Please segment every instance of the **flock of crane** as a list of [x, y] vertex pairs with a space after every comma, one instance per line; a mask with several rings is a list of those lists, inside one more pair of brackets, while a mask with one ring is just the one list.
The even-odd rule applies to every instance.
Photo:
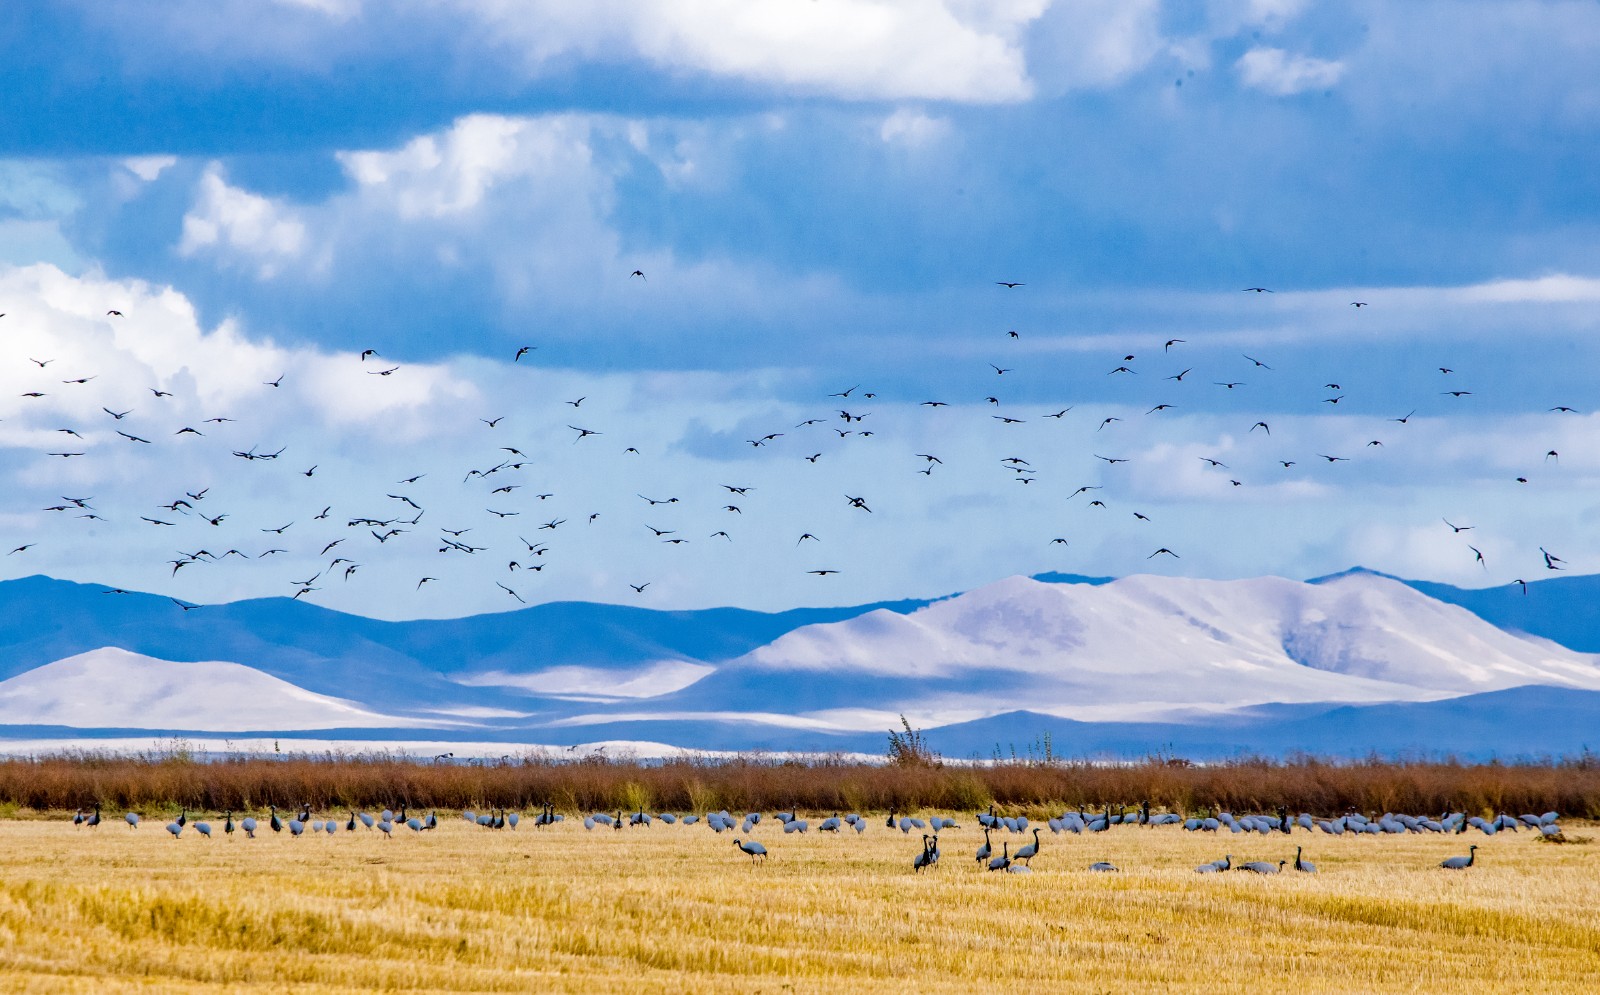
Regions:
[[[1386, 812], [1376, 819], [1355, 812], [1320, 820], [1305, 812], [1293, 817], [1281, 807], [1276, 815], [1254, 814], [1237, 817], [1228, 812], [1186, 818], [1176, 813], [1153, 814], [1146, 802], [1135, 811], [1067, 811], [1046, 820], [1045, 827], [1030, 824], [1026, 816], [1001, 816], [993, 808], [974, 814], [985, 838], [974, 854], [975, 863], [989, 871], [1028, 874], [1043, 845], [1041, 830], [1047, 827], [1053, 834], [1099, 834], [1115, 826], [1181, 826], [1183, 831], [1264, 835], [1320, 832], [1329, 835], [1462, 834], [1472, 829], [1488, 836], [1527, 829], [1558, 839], [1562, 832], [1556, 811], [1514, 817], [1503, 813], [1490, 820], [1453, 811], [1436, 818]], [[438, 828], [437, 812], [408, 817], [404, 806], [397, 812], [387, 808], [376, 814], [351, 809], [347, 819], [313, 819], [309, 804], [287, 818], [270, 805], [265, 827], [275, 833], [289, 832], [292, 837], [375, 831], [391, 840], [398, 827], [419, 834]], [[750, 838], [764, 819], [760, 811], [734, 817], [727, 809], [706, 814], [646, 813], [642, 808], [630, 814], [594, 812], [581, 819], [584, 830], [646, 828], [656, 824], [693, 826], [703, 822], [716, 833], [738, 832], [732, 843], [755, 864], [770, 854], [765, 845]], [[934, 869], [941, 858], [939, 833], [962, 828], [953, 817], [933, 816], [927, 819], [889, 811], [884, 826], [908, 835], [920, 829], [922, 846], [911, 863], [914, 872]], [[1294, 860], [1234, 862], [1231, 855], [1195, 867], [1195, 873], [1209, 874], [1232, 870], [1274, 875], [1288, 866], [1301, 873], [1316, 873], [1316, 866], [1303, 858], [1304, 846], [1297, 845]], [[461, 816], [466, 822], [488, 830], [517, 829], [522, 820], [519, 812], [500, 810], [481, 814], [467, 809]], [[865, 834], [870, 819], [853, 812], [824, 818], [814, 828], [819, 832]], [[213, 826], [207, 821], [189, 821], [186, 808], [164, 828], [177, 840], [188, 827], [207, 839], [213, 838]], [[230, 840], [237, 830], [252, 840], [263, 824], [248, 814], [235, 823], [232, 811], [225, 813], [221, 830]], [[772, 818], [784, 834], [807, 833], [813, 826], [796, 811], [780, 811]], [[1011, 852], [1009, 840], [1003, 840], [1000, 854], [992, 852], [994, 833], [1026, 835], [1031, 827], [1032, 841]], [[103, 821], [99, 805], [90, 811], [79, 808], [72, 820], [75, 827], [97, 828]], [[547, 803], [530, 822], [536, 829], [561, 823], [566, 818]], [[1451, 856], [1438, 865], [1446, 869], [1467, 869], [1475, 864], [1476, 843], [1465, 856]], [[1100, 860], [1088, 866], [1090, 872], [1117, 872], [1121, 868]], [[130, 829], [136, 829], [143, 819], [131, 810], [122, 817]]]
[[[344, 588], [364, 567], [388, 577], [394, 568], [374, 566], [401, 547], [484, 562], [478, 574], [497, 600], [544, 600], [528, 586], [557, 560], [555, 539], [569, 519], [602, 532], [613, 522], [642, 551], [660, 543], [693, 559], [695, 550], [744, 538], [737, 521], [794, 540], [781, 563], [822, 579], [840, 573], [839, 564], [812, 560], [828, 530], [816, 513], [828, 503], [866, 516], [878, 502], [865, 496], [879, 477], [836, 478], [803, 470], [817, 488], [806, 519], [757, 526], [759, 501], [784, 486], [765, 474], [735, 483], [702, 481], [694, 493], [640, 494], [673, 475], [647, 457], [649, 446], [604, 398], [545, 398], [546, 411], [484, 412], [478, 453], [445, 446], [434, 457], [472, 462], [405, 467], [354, 489], [331, 491], [312, 479], [336, 458], [332, 448], [286, 456], [283, 441], [250, 445], [248, 408], [259, 412], [285, 384], [284, 374], [237, 393], [200, 392], [190, 383], [115, 382], [95, 369], [54, 367], [56, 356], [0, 355], [26, 372], [22, 405], [38, 455], [80, 465], [150, 453], [159, 461], [206, 459], [199, 464], [180, 463], [195, 479], [173, 482], [165, 503], [101, 503], [92, 495], [60, 496], [35, 513], [14, 509], [27, 527], [22, 541], [7, 539], [5, 557], [22, 557], [90, 526], [125, 537], [151, 529], [173, 537], [169, 579], [222, 569], [224, 563], [279, 564], [293, 598], [309, 598], [333, 582]], [[1128, 484], [1119, 470], [1165, 436], [1158, 426], [1167, 411], [1209, 408], [1196, 391], [1240, 393], [1248, 380], [1294, 379], [1253, 355], [1207, 360], [1184, 355], [1185, 339], [1169, 337], [1135, 353], [1130, 346], [1107, 353], [1108, 375], [1129, 388], [1095, 411], [1076, 414], [1096, 443], [1071, 464], [1001, 433], [979, 463], [907, 438], [872, 464], [876, 469], [969, 480], [987, 463], [983, 479], [1057, 488], [1062, 525], [1103, 531], [1114, 518], [1152, 549], [1145, 560], [1180, 559], [1181, 535], [1142, 531], [1169, 528], [1150, 507], [1117, 506]], [[1029, 376], [1023, 354], [1009, 353], [1004, 365], [985, 363], [971, 369], [991, 385], [966, 395], [920, 401], [904, 387], [893, 399], [860, 384], [826, 394], [810, 418], [758, 428], [744, 443], [774, 460], [813, 464], [880, 434], [865, 404], [921, 408], [926, 418], [991, 418], [998, 434], [1030, 421], [1064, 423], [1075, 406], [1057, 401], [1053, 412], [1004, 404], [999, 387]], [[1384, 450], [1385, 438], [1344, 439], [1349, 450], [1319, 453], [1274, 436], [1267, 411], [1258, 409], [1239, 418], [1234, 469], [1215, 453], [1196, 456], [1216, 485], [1230, 489], [1305, 477]], [[639, 460], [625, 487], [587, 493], [571, 475], [556, 487], [547, 456], [529, 438], [568, 437], [600, 461]], [[1454, 387], [1454, 368], [1438, 366], [1437, 381], [1400, 416], [1400, 399], [1372, 397], [1371, 405], [1393, 406], [1384, 435], [1394, 444], [1423, 404], [1443, 418], [1476, 392]], [[1309, 409], [1349, 411], [1361, 384], [1324, 373], [1305, 377], [1286, 413], [1305, 418]], [[368, 348], [349, 366], [349, 384], [390, 377], [402, 370]], [[269, 520], [249, 520], [230, 504], [265, 488], [285, 493]], [[420, 569], [402, 585], [417, 595], [451, 582]], [[1545, 444], [1528, 450], [1529, 466], [1558, 467], [1560, 452]], [[1542, 547], [1528, 569], [1567, 570], [1568, 561]], [[193, 412], [200, 399], [225, 397], [239, 410]], [[994, 352], [1012, 349], [1021, 333], [1013, 329], [995, 337]], [[1489, 570], [1481, 548], [1465, 543], [1460, 555]], [[1053, 549], [1070, 541], [1057, 531], [1032, 540]], [[654, 580], [647, 576], [628, 583], [634, 597], [643, 596]], [[509, 362], [530, 368], [531, 345], [519, 348]], [[83, 343], [60, 338], [62, 354], [83, 353]], [[949, 438], [953, 424], [929, 425], [934, 438]], [[1445, 522], [1459, 540], [1476, 526]], [[1548, 409], [1557, 416], [1579, 412], [1561, 403]], [[459, 485], [444, 481], [444, 466], [461, 475]], [[1528, 484], [1532, 469], [1515, 476], [1516, 485]], [[184, 613], [200, 606], [173, 598]], [[1025, 285], [999, 280], [1007, 293]], [[730, 460], [738, 440], [724, 440]], [[402, 452], [413, 463], [424, 453]], [[1035, 378], [1059, 372], [1034, 369]]]

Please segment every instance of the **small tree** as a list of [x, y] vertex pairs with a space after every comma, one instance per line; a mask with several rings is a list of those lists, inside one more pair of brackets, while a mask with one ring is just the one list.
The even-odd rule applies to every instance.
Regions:
[[899, 767], [916, 767], [929, 768], [943, 766], [940, 758], [928, 745], [922, 732], [913, 728], [902, 713], [900, 720], [903, 731], [890, 730], [888, 734], [889, 744], [887, 754], [889, 765]]

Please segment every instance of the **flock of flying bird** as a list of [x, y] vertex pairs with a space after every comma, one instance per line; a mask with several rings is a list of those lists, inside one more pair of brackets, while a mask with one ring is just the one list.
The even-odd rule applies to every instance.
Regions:
[[[571, 505], [556, 493], [571, 480], [530, 487], [528, 475], [540, 473], [539, 456], [517, 442], [518, 419], [488, 412], [480, 420], [484, 457], [461, 466], [464, 500], [435, 512], [416, 487], [429, 473], [421, 472], [376, 484], [362, 507], [338, 507], [308, 483], [276, 521], [239, 521], [228, 508], [229, 500], [262, 487], [261, 477], [218, 474], [194, 483], [175, 481], [166, 501], [150, 507], [114, 508], [91, 495], [65, 495], [38, 511], [82, 527], [139, 528], [171, 533], [170, 578], [185, 577], [226, 562], [283, 561], [283, 588], [295, 599], [312, 597], [332, 584], [349, 584], [364, 569], [393, 574], [380, 558], [396, 547], [425, 543], [440, 556], [472, 558], [484, 565], [469, 575], [486, 579], [519, 605], [540, 597], [526, 585], [555, 561], [559, 538], [574, 528], [606, 527], [617, 515]], [[36, 384], [21, 397], [49, 412], [53, 395], [99, 389], [106, 399], [96, 424], [61, 424], [48, 433], [60, 443], [40, 450], [44, 457], [66, 461], [104, 459], [113, 447], [159, 455], [166, 446], [214, 446], [217, 462], [275, 475], [274, 488], [297, 475], [309, 483], [334, 458], [331, 453], [290, 455], [283, 444], [237, 445], [242, 431], [229, 412], [217, 412], [190, 425], [171, 422], [161, 409], [180, 387], [98, 383], [94, 370], [61, 369], [51, 356], [27, 356]], [[678, 548], [705, 542], [732, 543], [745, 510], [764, 497], [750, 481], [735, 481], [689, 496], [638, 493], [634, 519], [623, 526], [638, 540]], [[1182, 362], [1186, 340], [1170, 337], [1152, 359], [1120, 352], [1104, 375], [1159, 388], [1143, 418], [1157, 419], [1192, 389], [1240, 391], [1251, 377], [1274, 377], [1274, 366], [1250, 354], [1206, 376]], [[830, 411], [744, 439], [753, 450], [793, 450], [785, 457], [815, 465], [834, 448], [875, 438], [870, 405], [879, 393], [856, 384], [826, 395]], [[1105, 443], [1091, 454], [1098, 469], [1091, 482], [1061, 487], [1063, 515], [1131, 515], [1130, 528], [1160, 530], [1149, 509], [1117, 508], [1120, 467], [1134, 458], [1118, 454], [1118, 434], [1134, 407], [1083, 422], [1085, 433]], [[571, 444], [606, 448], [609, 459], [641, 456], [616, 424], [580, 397], [559, 401]], [[991, 474], [1027, 486], [1044, 480], [1045, 455], [1018, 455], [1001, 441]], [[1074, 406], [1038, 413], [1007, 406], [996, 391], [982, 398], [998, 427], [1068, 417]], [[1273, 461], [1285, 473], [1304, 462], [1327, 469], [1360, 458], [1356, 452], [1272, 453]], [[368, 348], [356, 358], [350, 377], [390, 378], [403, 368]], [[817, 501], [834, 500], [843, 515], [873, 516], [875, 500], [855, 488]], [[1201, 456], [1204, 470], [1235, 488], [1247, 487], [1252, 475], [1215, 456]], [[793, 550], [808, 557], [827, 550], [816, 524], [795, 522]], [[21, 557], [58, 537], [60, 529], [36, 528], [20, 542], [4, 545], [5, 557]], [[939, 452], [923, 450], [901, 457], [930, 479], [947, 465]], [[1466, 542], [1475, 526], [1444, 520], [1473, 561], [1489, 567], [1479, 546]], [[1166, 535], [1149, 543], [1147, 560], [1182, 557], [1179, 543]], [[1239, 434], [1264, 446], [1272, 439], [1272, 423], [1259, 417]], [[1324, 382], [1319, 403], [1335, 409], [1347, 396], [1340, 381]], [[823, 579], [841, 572], [839, 565], [811, 560], [792, 567]], [[1015, 378], [1020, 359], [987, 366], [998, 385]], [[441, 581], [439, 575], [421, 572], [404, 585], [417, 592]], [[1567, 560], [1540, 546], [1543, 570], [1567, 569]], [[261, 382], [259, 403], [284, 386], [286, 374]], [[932, 413], [967, 399], [929, 398], [917, 405]], [[1452, 387], [1436, 392], [1453, 403], [1472, 397], [1475, 391]], [[707, 533], [706, 518], [685, 521], [689, 507], [726, 524]], [[627, 582], [634, 595], [643, 595], [654, 580], [642, 576]], [[537, 346], [518, 347], [509, 363], [522, 366]], [[1413, 410], [1389, 419], [1401, 433], [1417, 413]], [[1025, 292], [1022, 281], [997, 281], [1002, 293]], [[1050, 547], [1071, 545], [1067, 536], [1038, 538]], [[1439, 366], [1440, 387], [1450, 384], [1454, 369]], [[1362, 449], [1378, 451], [1385, 440], [1373, 438]], [[1555, 405], [1552, 414], [1576, 414], [1571, 406]], [[995, 349], [1021, 336], [1009, 329]], [[184, 613], [199, 605], [173, 597]], [[888, 469], [893, 458], [886, 453], [876, 465]], [[1553, 447], [1541, 459], [1560, 461]], [[1511, 582], [1528, 591], [1525, 577]], [[106, 321], [124, 317], [112, 308]]]
[[[1558, 813], [1500, 815], [1491, 820], [1454, 811], [1434, 817], [1385, 812], [1375, 819], [1353, 811], [1320, 820], [1305, 812], [1293, 817], [1281, 806], [1275, 815], [1251, 814], [1238, 817], [1227, 811], [1187, 818], [1177, 813], [1153, 813], [1147, 801], [1131, 812], [1125, 806], [1114, 812], [1065, 811], [1045, 821], [1052, 834], [1100, 834], [1116, 826], [1141, 827], [1179, 826], [1187, 832], [1275, 835], [1320, 832], [1327, 835], [1463, 834], [1472, 828], [1487, 836], [1527, 829], [1546, 837], [1562, 838]], [[309, 804], [285, 819], [272, 805], [264, 823], [247, 814], [236, 823], [231, 811], [223, 815], [222, 832], [230, 840], [238, 830], [253, 840], [258, 830], [312, 837], [367, 830], [390, 840], [402, 826], [417, 835], [439, 828], [437, 812], [407, 817], [405, 806], [375, 814], [350, 810], [347, 819], [314, 819]], [[716, 833], [736, 832], [733, 844], [755, 864], [770, 856], [765, 844], [750, 838], [764, 820], [762, 812], [749, 812], [739, 819], [725, 810], [704, 814], [648, 813], [641, 809], [631, 814], [595, 812], [582, 818], [584, 830], [648, 828], [655, 824], [690, 826], [703, 822]], [[1031, 826], [1031, 840], [1012, 852], [1009, 840], [1003, 840], [1000, 854], [993, 853], [993, 833], [1029, 834], [1031, 822], [1024, 816], [1002, 816], [992, 807], [973, 814], [985, 837], [972, 858], [979, 867], [992, 871], [1028, 874], [1043, 848], [1042, 827]], [[955, 818], [934, 815], [926, 819], [890, 810], [884, 826], [907, 835], [922, 830], [922, 845], [910, 864], [914, 873], [934, 869], [941, 859], [940, 833], [961, 829]], [[1303, 858], [1304, 845], [1297, 845], [1293, 860], [1234, 862], [1231, 854], [1195, 867], [1195, 873], [1210, 874], [1231, 870], [1275, 875], [1290, 863], [1297, 872], [1316, 873], [1316, 866]], [[502, 810], [482, 814], [469, 810], [460, 813], [463, 821], [488, 830], [518, 829], [521, 814]], [[866, 833], [870, 820], [857, 812], [823, 818], [815, 827], [819, 833]], [[190, 825], [203, 838], [213, 839], [214, 827], [207, 821], [190, 822], [186, 808], [164, 828], [177, 840]], [[813, 826], [796, 811], [779, 811], [772, 818], [784, 834], [807, 833]], [[74, 813], [73, 827], [97, 828], [103, 821], [100, 806]], [[530, 822], [536, 828], [555, 826], [566, 819], [547, 803]], [[1471, 845], [1466, 856], [1449, 856], [1438, 865], [1446, 870], [1473, 867], [1477, 845]], [[1121, 869], [1106, 860], [1088, 865], [1090, 872], [1116, 872]], [[122, 819], [131, 830], [140, 826], [142, 816], [130, 810]]]

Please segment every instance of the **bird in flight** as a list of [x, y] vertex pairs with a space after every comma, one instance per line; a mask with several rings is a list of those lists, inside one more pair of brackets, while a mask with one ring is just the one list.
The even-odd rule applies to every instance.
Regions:
[[1165, 341], [1163, 348], [1164, 352], [1168, 351], [1173, 345], [1185, 343], [1186, 340], [1175, 338]]
[[1244, 288], [1244, 292], [1269, 293], [1275, 292], [1267, 288], [1258, 286], [1252, 287]]
[[273, 381], [263, 382], [263, 385], [270, 386], [276, 388], [280, 387], [285, 376], [285, 374], [281, 374], [278, 378]]
[[1163, 547], [1158, 549], [1146, 558], [1153, 558], [1158, 555], [1165, 554], [1177, 558], [1182, 558], [1166, 547]]
[[1005, 287], [1008, 289], [1014, 289], [1025, 285], [1025, 283], [1008, 281], [995, 281], [997, 286], [998, 285]]
[[647, 282], [647, 278], [642, 270], [636, 269], [630, 273], [630, 278], [637, 277]]
[[1263, 362], [1246, 355], [1243, 356], [1257, 367], [1272, 370], [1273, 368]]
[[636, 593], [641, 593], [653, 582], [647, 582], [643, 584], [628, 584]]
[[838, 574], [840, 571], [833, 569], [820, 569], [807, 571], [808, 574], [823, 576]]
[[579, 433], [574, 443], [580, 441], [584, 438], [593, 435], [597, 435], [602, 434], [596, 431], [569, 425], [567, 427]]
[[1445, 519], [1442, 519], [1446, 525], [1452, 529], [1454, 534], [1458, 534], [1462, 532], [1474, 529], [1476, 527], [1468, 526], [1457, 526]]

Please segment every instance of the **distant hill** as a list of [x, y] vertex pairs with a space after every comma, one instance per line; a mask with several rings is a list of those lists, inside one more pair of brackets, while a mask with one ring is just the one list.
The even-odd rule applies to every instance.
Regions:
[[1048, 733], [1057, 753], [1135, 755], [1163, 748], [1210, 758], [1240, 753], [1415, 751], [1479, 756], [1578, 751], [1600, 709], [1600, 577], [1557, 577], [1520, 587], [1473, 590], [1397, 579], [1358, 569], [1304, 583], [1270, 577], [1226, 582], [1147, 576], [1114, 579], [1060, 574], [1016, 577], [948, 598], [766, 613], [727, 608], [672, 612], [622, 605], [556, 603], [461, 619], [385, 623], [279, 597], [183, 610], [168, 598], [38, 577], [0, 583], [0, 737], [147, 735], [314, 737], [368, 743], [418, 739], [567, 746], [600, 741], [645, 741], [717, 750], [883, 751], [885, 731], [905, 712], [953, 757], [1010, 751]]

